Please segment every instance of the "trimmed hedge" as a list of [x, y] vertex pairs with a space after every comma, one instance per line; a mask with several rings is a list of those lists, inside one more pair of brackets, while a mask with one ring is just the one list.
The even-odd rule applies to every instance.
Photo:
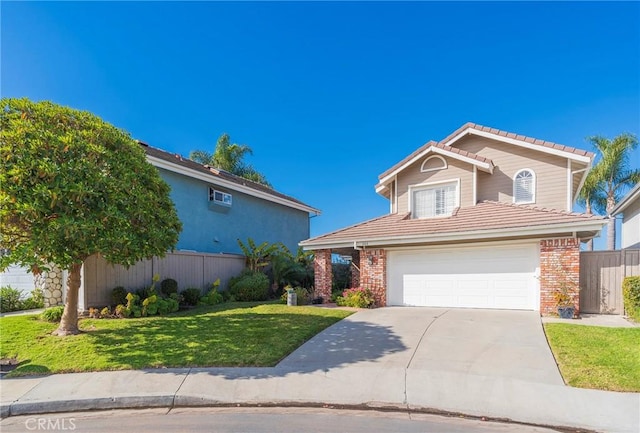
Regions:
[[640, 322], [640, 276], [633, 276], [624, 278], [622, 285], [624, 305], [626, 315], [636, 321]]

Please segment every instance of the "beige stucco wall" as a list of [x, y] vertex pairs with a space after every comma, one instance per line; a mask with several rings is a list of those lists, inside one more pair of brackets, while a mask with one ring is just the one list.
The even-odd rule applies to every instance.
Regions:
[[637, 199], [623, 210], [623, 216], [621, 238], [621, 248], [640, 248], [640, 199]]
[[473, 167], [471, 164], [462, 162], [454, 159], [445, 157], [448, 167], [442, 170], [427, 172], [421, 172], [421, 168], [422, 164], [427, 158], [422, 159], [408, 167], [399, 174], [397, 178], [398, 184], [398, 189], [397, 212], [401, 213], [410, 212], [409, 205], [409, 190], [410, 186], [448, 181], [460, 181], [460, 206], [469, 206], [473, 204]]
[[513, 199], [513, 178], [518, 171], [526, 168], [534, 171], [536, 179], [536, 197], [535, 206], [562, 210], [567, 210], [567, 159], [560, 157], [489, 139], [475, 136], [470, 136], [462, 139], [454, 144], [454, 147], [491, 159], [496, 166], [492, 175], [478, 170], [478, 185], [477, 200], [491, 200], [511, 203]]

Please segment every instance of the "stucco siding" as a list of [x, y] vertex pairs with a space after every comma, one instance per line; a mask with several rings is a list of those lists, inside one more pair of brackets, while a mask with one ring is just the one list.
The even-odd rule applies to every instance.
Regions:
[[621, 248], [640, 248], [640, 199], [637, 199], [623, 210], [623, 214], [621, 238]]
[[[175, 204], [178, 215], [184, 225], [176, 249], [213, 253], [229, 253], [242, 254], [236, 239], [246, 242], [249, 237], [258, 243], [265, 241], [270, 243], [281, 242], [295, 253], [299, 241], [309, 238], [309, 217], [307, 212], [294, 209], [235, 191], [217, 187], [211, 184], [161, 169], [159, 169], [160, 175], [171, 187], [171, 197]], [[214, 204], [208, 201], [209, 186], [232, 195], [232, 206], [228, 207]]]
[[410, 212], [409, 205], [409, 187], [413, 185], [433, 183], [447, 181], [455, 181], [459, 179], [460, 183], [460, 206], [469, 206], [473, 204], [473, 165], [450, 158], [445, 158], [447, 164], [447, 168], [442, 170], [426, 172], [421, 172], [421, 166], [425, 159], [419, 161], [403, 170], [398, 176], [398, 199], [396, 212]]
[[530, 169], [534, 171], [536, 183], [535, 206], [567, 211], [567, 179], [567, 160], [564, 158], [476, 136], [471, 136], [458, 141], [454, 146], [460, 149], [491, 159], [496, 166], [492, 175], [478, 171], [478, 185], [477, 200], [491, 200], [503, 202], [513, 202], [513, 178], [520, 169]]

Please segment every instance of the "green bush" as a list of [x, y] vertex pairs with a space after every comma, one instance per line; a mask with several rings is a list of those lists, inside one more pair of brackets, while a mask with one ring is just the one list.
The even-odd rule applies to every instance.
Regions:
[[245, 270], [238, 276], [230, 279], [229, 286], [230, 295], [234, 297], [236, 301], [246, 302], [253, 301], [262, 301], [267, 300], [269, 288], [269, 280], [267, 276], [261, 272]]
[[21, 299], [22, 295], [22, 290], [15, 289], [9, 286], [4, 287], [0, 287], [0, 312], [2, 313], [22, 310], [23, 303]]
[[122, 304], [118, 304], [115, 309], [115, 315], [120, 318], [127, 318], [130, 316], [130, 312], [126, 307], [126, 306]]
[[626, 315], [636, 321], [640, 322], [640, 276], [633, 276], [624, 278], [622, 286], [624, 305]]
[[375, 306], [375, 299], [370, 289], [358, 287], [345, 290], [342, 295], [337, 298], [336, 303], [340, 306], [345, 306], [357, 308], [371, 308]]
[[29, 297], [23, 301], [22, 309], [26, 310], [44, 308], [44, 297], [42, 289], [36, 287], [31, 293]]
[[213, 288], [210, 292], [201, 299], [201, 303], [205, 305], [216, 305], [224, 302], [224, 300], [223, 295]]
[[173, 293], [177, 293], [178, 291], [178, 285], [177, 281], [173, 279], [168, 278], [163, 280], [160, 284], [160, 290], [162, 294], [166, 297], [168, 297]]
[[64, 306], [53, 306], [55, 307], [48, 308], [40, 314], [41, 319], [51, 322], [60, 322], [64, 311]]
[[283, 303], [287, 303], [288, 295], [288, 291], [289, 289], [294, 291], [296, 295], [296, 305], [308, 305], [311, 301], [312, 295], [308, 289], [301, 287], [296, 287], [294, 288], [286, 288], [282, 295], [280, 299]]
[[202, 291], [197, 288], [188, 288], [181, 292], [181, 294], [185, 305], [194, 306], [198, 304], [202, 296]]
[[112, 289], [112, 297], [111, 295], [113, 305], [115, 305], [126, 304], [127, 300], [126, 299], [127, 292], [125, 288], [121, 286], [119, 286]]

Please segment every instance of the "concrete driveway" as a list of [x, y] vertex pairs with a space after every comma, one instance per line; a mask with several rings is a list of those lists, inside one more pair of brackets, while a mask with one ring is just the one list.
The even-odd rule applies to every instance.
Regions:
[[541, 324], [539, 313], [527, 311], [429, 308], [422, 307], [390, 307], [361, 311], [317, 335], [280, 363], [278, 367], [300, 371], [309, 370], [340, 368], [394, 367], [417, 373], [465, 375], [560, 385], [564, 383], [548, 345]]

